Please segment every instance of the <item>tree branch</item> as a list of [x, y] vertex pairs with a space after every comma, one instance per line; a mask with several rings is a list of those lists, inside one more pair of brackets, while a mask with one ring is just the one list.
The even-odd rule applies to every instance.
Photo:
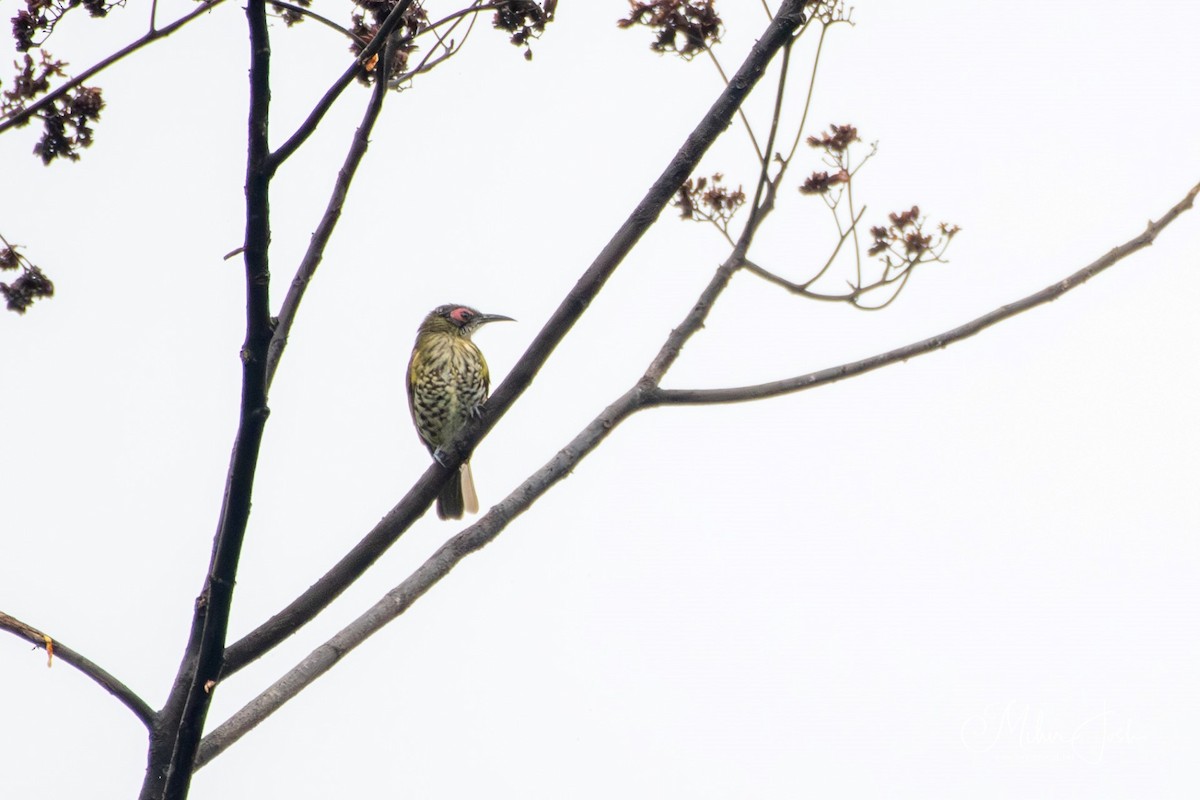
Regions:
[[326, 92], [314, 108], [289, 139], [269, 156], [268, 162], [271, 175], [310, 137], [333, 104], [364, 67], [371, 57], [380, 51], [385, 43], [390, 40], [391, 34], [399, 25], [412, 0], [400, 0], [381, 25], [375, 36], [351, 64]]
[[480, 419], [472, 421], [450, 446], [444, 448], [445, 466], [434, 462], [389, 514], [328, 572], [278, 614], [228, 648], [224, 674], [229, 675], [265, 653], [319, 613], [393, 544], [430, 505], [435, 495], [449, 476], [530, 384], [536, 374], [635, 244], [653, 223], [710, 146], [726, 127], [769, 63], [799, 25], [805, 0], [786, 0], [731, 81], [633, 212], [577, 282], [488, 402]]
[[0, 123], [0, 134], [11, 128], [23, 125], [31, 118], [70, 90], [78, 86], [91, 77], [136, 51], [149, 44], [167, 36], [224, 1], [225, 0], [208, 0], [200, 6], [174, 22], [160, 29], [152, 29], [140, 38], [118, 51], [107, 57], [55, 89], [31, 105]]
[[102, 668], [72, 649], [38, 630], [0, 611], [0, 630], [6, 630], [45, 650], [48, 655], [48, 664], [55, 657], [72, 666], [110, 693], [130, 709], [147, 728], [151, 728], [156, 715], [153, 709], [126, 685]]
[[297, 15], [309, 18], [341, 34], [355, 43], [362, 42], [351, 31], [328, 18], [317, 13], [308, 8], [280, 0], [270, 0], [270, 6], [275, 9], [281, 9], [293, 12]]
[[281, 306], [267, 354], [266, 382], [269, 390], [307, 287], [323, 259], [324, 252], [341, 215], [350, 185], [368, 148], [370, 135], [379, 116], [388, 86], [385, 69], [390, 62], [391, 50], [387, 49], [378, 67], [372, 93], [361, 123], [356, 131], [342, 167], [338, 174], [325, 212], [310, 239], [310, 244], [296, 272]]
[[267, 351], [272, 335], [269, 295], [269, 258], [270, 226], [269, 203], [270, 169], [269, 163], [270, 45], [266, 0], [248, 0], [246, 11], [250, 43], [248, 142], [246, 178], [246, 224], [244, 250], [246, 293], [246, 336], [241, 350], [242, 382], [239, 423], [230, 459], [225, 491], [205, 584], [196, 602], [190, 636], [168, 699], [151, 735], [150, 760], [142, 789], [141, 800], [184, 800], [189, 790], [193, 764], [216, 681], [220, 675], [238, 564], [250, 513], [255, 471], [268, 414], [266, 374]]
[[1150, 222], [1145, 231], [1064, 279], [1020, 300], [1003, 306], [963, 325], [924, 340], [862, 360], [778, 381], [750, 386], [700, 390], [690, 389], [656, 390], [653, 397], [656, 404], [705, 404], [746, 402], [802, 391], [857, 375], [928, 353], [972, 336], [1004, 320], [1054, 300], [1134, 253], [1151, 245], [1161, 232], [1179, 216], [1192, 207], [1200, 189], [1199, 183], [1159, 220]]
[[481, 549], [497, 537], [507, 526], [553, 486], [565, 477], [623, 421], [644, 405], [644, 393], [636, 386], [611, 404], [548, 462], [476, 522], [444, 543], [423, 565], [349, 625], [309, 654], [290, 671], [205, 737], [198, 756], [196, 768], [204, 766], [334, 666], [341, 658], [405, 611], [467, 556]]
[[639, 382], [645, 387], [657, 387], [666, 373], [678, 358], [686, 342], [702, 327], [711, 309], [728, 284], [734, 272], [742, 266], [754, 237], [762, 222], [773, 211], [777, 190], [788, 165], [784, 162], [774, 182], [769, 177], [770, 157], [778, 133], [793, 38], [783, 46], [783, 56], [776, 92], [773, 114], [764, 156], [760, 160], [760, 172], [747, 221], [730, 254], [718, 269], [681, 324], [672, 330]]

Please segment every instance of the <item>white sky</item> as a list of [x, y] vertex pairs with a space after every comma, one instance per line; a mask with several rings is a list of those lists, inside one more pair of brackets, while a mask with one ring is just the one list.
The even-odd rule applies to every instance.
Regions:
[[[655, 411], [631, 419], [563, 483], [396, 622], [196, 776], [192, 797], [596, 797], [1193, 798], [1200, 789], [1198, 450], [1200, 212], [1189, 212], [1148, 249], [1064, 298], [947, 350], [844, 383], [761, 404]], [[242, 315], [240, 264], [220, 257], [241, 243], [246, 51], [244, 19], [234, 3], [102, 76], [107, 108], [83, 162], [43, 168], [31, 155], [33, 129], [0, 136], [0, 233], [24, 246], [57, 283], [57, 296], [21, 317], [0, 314], [3, 404], [1, 608], [108, 667], [157, 708], [170, 685], [206, 564], [236, 418]], [[530, 64], [485, 24], [461, 56], [388, 101], [345, 215], [303, 309], [275, 386], [231, 631], [240, 637], [318, 577], [392, 506], [427, 465], [403, 404], [403, 369], [420, 316], [442, 302], [463, 302], [521, 320], [479, 335], [495, 376], [502, 377], [719, 91], [712, 67], [653, 56], [646, 31], [617, 31], [622, 0], [565, 0]], [[740, 275], [665, 384], [672, 387], [735, 385], [793, 375], [870, 355], [944, 330], [1062, 278], [1138, 232], [1200, 180], [1198, 4], [860, 2], [855, 26], [830, 32], [810, 125], [851, 122], [881, 149], [857, 187], [871, 220], [912, 204], [964, 227], [946, 266], [926, 267], [890, 310], [876, 315], [799, 301]], [[638, 376], [726, 253], [716, 233], [666, 215], [474, 458], [482, 504], [496, 503]], [[145, 732], [126, 710], [69, 667], [8, 636], [0, 644], [0, 797], [135, 797], [144, 769]], [[223, 719], [403, 578], [459, 527], [428, 516], [311, 627], [219, 688], [210, 722]], [[278, 297], [320, 213], [368, 93], [357, 86], [275, 184], [273, 262]], [[274, 32], [274, 142], [282, 141], [348, 61], [346, 47], [331, 31], [310, 24]], [[825, 254], [833, 236], [824, 208], [789, 189], [755, 253], [792, 278]], [[141, 33], [148, 8], [134, 2], [102, 24], [79, 18], [49, 44], [77, 69]], [[758, 2], [726, 0], [725, 66], [732, 71], [765, 23]], [[750, 186], [755, 170], [736, 126], [703, 165]], [[316, 10], [344, 20], [344, 5], [317, 0]], [[791, 183], [819, 164], [810, 152]], [[164, 2], [160, 20], [191, 6]]]

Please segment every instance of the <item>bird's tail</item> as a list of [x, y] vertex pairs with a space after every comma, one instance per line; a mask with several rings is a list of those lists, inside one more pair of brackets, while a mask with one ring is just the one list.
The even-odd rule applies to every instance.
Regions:
[[464, 513], [478, 513], [479, 506], [469, 462], [465, 462], [460, 466], [459, 474], [450, 478], [443, 487], [437, 500], [437, 513], [440, 519], [461, 519]]

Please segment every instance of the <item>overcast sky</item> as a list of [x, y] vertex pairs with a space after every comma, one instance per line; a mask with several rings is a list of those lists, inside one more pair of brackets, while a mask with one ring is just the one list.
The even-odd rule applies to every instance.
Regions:
[[[1199, 495], [1200, 211], [1190, 211], [1146, 250], [1063, 298], [938, 353], [801, 395], [739, 406], [655, 410], [630, 419], [565, 481], [391, 625], [195, 777], [193, 798], [754, 797], [1194, 798], [1200, 789]], [[58, 293], [23, 316], [1, 313], [0, 607], [104, 665], [158, 708], [170, 687], [207, 561], [236, 420], [243, 318], [241, 262], [221, 257], [242, 243], [247, 41], [239, 4], [232, 3], [102, 75], [107, 108], [82, 162], [44, 167], [31, 155], [33, 128], [0, 135], [0, 229], [51, 274]], [[403, 374], [417, 323], [435, 305], [456, 301], [520, 320], [477, 335], [498, 381], [671, 157], [721, 88], [712, 65], [654, 56], [646, 30], [618, 31], [624, 0], [565, 0], [530, 61], [483, 23], [462, 54], [387, 102], [358, 182], [304, 306], [276, 381], [230, 632], [239, 638], [308, 586], [387, 512], [428, 465], [405, 408]], [[855, 188], [871, 223], [910, 205], [963, 227], [946, 264], [924, 267], [890, 309], [875, 315], [794, 298], [740, 274], [663, 385], [714, 388], [786, 377], [858, 359], [940, 332], [1059, 280], [1138, 233], [1200, 181], [1198, 4], [866, 2], [826, 39], [808, 129], [849, 122], [880, 149]], [[473, 459], [482, 505], [499, 501], [640, 375], [726, 254], [719, 235], [666, 213]], [[0, 798], [133, 798], [142, 780], [146, 734], [130, 713], [74, 670], [8, 635], [0, 640]], [[377, 599], [462, 527], [429, 515], [314, 624], [218, 688], [209, 724], [220, 722]], [[336, 106], [327, 126], [280, 173], [272, 197], [276, 303], [320, 213], [368, 94], [356, 85]], [[344, 41], [320, 25], [273, 26], [273, 142], [281, 142], [349, 61]], [[754, 253], [795, 280], [825, 259], [835, 235], [825, 207], [793, 188], [820, 160], [805, 151]], [[78, 70], [143, 32], [148, 4], [133, 1], [104, 21], [70, 20], [47, 47]], [[759, 2], [723, 0], [728, 32], [717, 53], [731, 72], [766, 24]], [[701, 167], [749, 187], [756, 171], [744, 132], [734, 125]], [[796, 122], [812, 48], [797, 50], [788, 118]], [[346, 5], [316, 0], [314, 9], [345, 21]], [[769, 91], [748, 106], [762, 126]], [[192, 6], [163, 0], [160, 21]], [[432, 17], [455, 5], [429, 0]]]

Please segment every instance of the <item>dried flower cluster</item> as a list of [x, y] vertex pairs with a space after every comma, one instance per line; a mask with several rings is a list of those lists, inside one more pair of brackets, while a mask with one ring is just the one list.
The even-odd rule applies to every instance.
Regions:
[[[92, 124], [98, 120], [104, 104], [100, 88], [77, 86], [41, 109], [37, 115], [43, 125], [43, 134], [33, 151], [47, 164], [60, 156], [74, 161], [79, 158], [79, 149], [90, 146], [93, 140]], [[45, 50], [39, 49], [37, 61], [28, 53], [24, 54], [23, 63], [17, 62], [18, 71], [14, 79], [13, 87], [0, 93], [0, 117], [11, 117], [24, 111], [32, 101], [49, 90], [51, 77], [63, 77], [65, 63], [53, 59]]]
[[540, 3], [530, 0], [507, 0], [499, 4], [493, 19], [493, 26], [510, 34], [510, 41], [514, 46], [525, 47], [524, 57], [529, 61], [532, 57], [532, 52], [528, 44], [543, 33], [547, 24], [553, 20], [558, 0], [544, 0]]
[[811, 136], [807, 138], [808, 146], [824, 149], [832, 153], [844, 153], [852, 143], [860, 141], [856, 127], [848, 125], [830, 125], [830, 131], [819, 136]]
[[833, 167], [833, 171], [814, 171], [799, 187], [800, 193], [811, 195], [825, 195], [836, 186], [849, 183], [852, 177], [849, 163], [848, 152], [852, 144], [861, 141], [856, 127], [850, 124], [838, 125], [829, 125], [829, 130], [817, 136], [809, 136], [806, 141], [809, 146], [823, 150], [826, 156], [825, 162]]
[[687, 59], [719, 42], [722, 31], [722, 20], [713, 7], [713, 0], [653, 0], [649, 2], [630, 0], [630, 14], [617, 22], [619, 27], [628, 28], [638, 25], [649, 27], [657, 32], [650, 49], [662, 53], [675, 53]]
[[8, 309], [22, 315], [37, 298], [53, 296], [54, 288], [53, 284], [39, 268], [31, 263], [12, 246], [5, 243], [0, 249], [0, 272], [21, 270], [21, 274], [11, 283], [0, 282], [0, 295], [4, 298]]
[[14, 62], [17, 72], [14, 77], [12, 88], [4, 91], [0, 97], [0, 116], [9, 117], [23, 110], [30, 100], [49, 90], [51, 78], [64, 76], [65, 62], [55, 60], [45, 49], [39, 49], [37, 61], [27, 51], [21, 61]]
[[93, 142], [93, 131], [91, 124], [98, 120], [104, 105], [100, 89], [80, 86], [57, 98], [40, 113], [43, 123], [43, 134], [33, 151], [47, 165], [56, 158], [63, 157], [72, 160], [79, 160], [79, 149], [89, 147]]
[[[839, 245], [826, 265], [812, 278], [800, 286], [800, 292], [826, 300], [842, 300], [864, 310], [878, 310], [886, 307], [898, 297], [915, 267], [925, 263], [942, 261], [950, 241], [959, 231], [959, 227], [941, 223], [936, 234], [925, 233], [923, 219], [917, 206], [890, 214], [887, 223], [870, 228], [871, 243], [867, 249], [867, 254], [878, 259], [881, 265], [876, 276], [869, 276], [859, 256], [858, 241], [863, 208], [856, 208], [851, 187], [857, 172], [876, 152], [875, 144], [863, 157], [855, 157], [853, 146], [861, 140], [855, 125], [829, 125], [827, 130], [805, 139], [810, 146], [823, 151], [823, 161], [832, 169], [814, 172], [798, 189], [802, 194], [819, 195], [833, 214], [839, 235]], [[842, 243], [852, 236], [855, 243], [855, 279], [849, 282], [850, 290], [841, 294], [814, 294], [808, 287], [823, 277], [833, 264]], [[890, 289], [890, 297], [879, 304], [863, 303], [865, 298], [887, 293]]]
[[711, 178], [701, 177], [694, 179], [689, 178], [678, 191], [673, 201], [673, 206], [680, 209], [682, 218], [716, 223], [720, 229], [724, 230], [736, 212], [747, 200], [741, 185], [735, 190], [721, 184], [724, 177], [721, 173], [716, 173]]
[[[401, 22], [396, 29], [397, 45], [394, 49], [389, 79], [397, 77], [408, 69], [409, 55], [417, 48], [412, 39], [429, 25], [428, 16], [420, 2], [413, 2], [403, 13]], [[351, 51], [357, 55], [373, 40], [381, 25], [396, 5], [397, 0], [359, 0], [356, 4], [361, 11], [352, 12], [350, 33], [358, 40], [351, 47]], [[359, 80], [364, 83], [370, 83], [369, 73], [360, 73]]]
[[825, 194], [836, 185], [850, 182], [850, 174], [843, 169], [832, 174], [826, 171], [816, 171], [801, 184], [799, 191], [803, 194]]
[[[932, 252], [935, 258], [939, 257], [951, 239], [961, 230], [959, 226], [946, 223], [939, 223], [937, 239], [923, 231], [925, 221], [920, 215], [919, 207], [914, 205], [910, 209], [889, 214], [889, 225], [871, 227], [870, 231], [873, 241], [868, 251], [871, 256], [884, 256], [880, 259], [891, 267], [903, 263], [915, 263]], [[892, 262], [892, 255], [899, 260]]]
[[109, 2], [102, 0], [25, 0], [26, 8], [19, 10], [16, 16], [12, 18], [12, 32], [18, 51], [24, 52], [45, 42], [57, 24], [71, 9], [82, 6], [86, 9], [92, 17], [104, 17], [113, 8], [124, 4], [124, 0]]
[[[272, 4], [272, 6], [285, 23], [288, 28], [303, 21], [304, 15], [295, 8]], [[306, 9], [311, 7], [312, 0], [293, 0], [295, 5]]]

